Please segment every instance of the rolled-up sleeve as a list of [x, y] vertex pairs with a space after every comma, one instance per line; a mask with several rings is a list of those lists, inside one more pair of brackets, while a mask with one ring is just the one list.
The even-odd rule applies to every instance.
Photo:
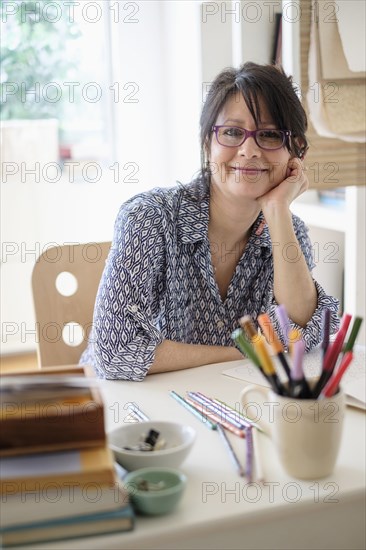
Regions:
[[[313, 280], [317, 291], [317, 306], [311, 318], [304, 328], [290, 320], [290, 328], [294, 328], [299, 330], [305, 343], [305, 351], [309, 351], [319, 344], [322, 338], [322, 325], [323, 311], [327, 308], [330, 312], [330, 334], [334, 334], [338, 329], [340, 323], [338, 314], [339, 306], [339, 302], [336, 298], [329, 296], [318, 282]], [[308, 230], [302, 220], [293, 215], [294, 227], [297, 238], [309, 269], [312, 272], [316, 264], [314, 263], [312, 245], [308, 234]], [[283, 343], [285, 343], [285, 338], [276, 315], [276, 309], [278, 305], [276, 301], [272, 290], [268, 297], [268, 305], [266, 309], [270, 317], [276, 331]]]
[[162, 217], [157, 206], [139, 201], [135, 204], [133, 200], [123, 205], [116, 220], [114, 238], [98, 291], [94, 313], [92, 337], [89, 344], [92, 348], [95, 369], [101, 378], [143, 381], [154, 359], [156, 347], [164, 340], [154, 321], [154, 308], [156, 304], [156, 281], [163, 264], [164, 252], [164, 242]]

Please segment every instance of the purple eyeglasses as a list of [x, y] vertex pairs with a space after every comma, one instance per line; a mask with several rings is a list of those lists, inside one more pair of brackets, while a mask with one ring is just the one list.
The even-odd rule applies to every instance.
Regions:
[[212, 126], [212, 131], [215, 132], [216, 138], [219, 144], [226, 147], [237, 147], [243, 144], [248, 137], [253, 137], [258, 147], [265, 150], [276, 150], [282, 148], [285, 144], [287, 138], [291, 135], [291, 131], [286, 130], [268, 129], [259, 129], [251, 131], [241, 127], [221, 125]]

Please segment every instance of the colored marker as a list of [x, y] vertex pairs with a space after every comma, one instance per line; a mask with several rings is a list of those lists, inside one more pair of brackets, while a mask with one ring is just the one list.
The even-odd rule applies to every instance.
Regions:
[[276, 315], [280, 324], [282, 331], [286, 347], [287, 345], [288, 347], [288, 336], [290, 328], [290, 322], [288, 317], [287, 314], [285, 306], [281, 304], [277, 306], [276, 311]]
[[293, 358], [292, 377], [291, 396], [295, 398], [311, 398], [312, 394], [304, 375], [303, 368], [303, 359], [305, 348], [305, 342], [301, 339], [294, 342], [293, 347]]
[[174, 391], [172, 390], [170, 393], [171, 397], [172, 397], [185, 408], [195, 416], [209, 428], [212, 429], [217, 429], [217, 425], [206, 417], [203, 413], [199, 411], [194, 407], [185, 399]]
[[337, 391], [340, 381], [351, 362], [353, 358], [353, 351], [347, 351], [344, 356], [340, 365], [336, 372], [328, 381], [321, 393], [319, 397], [330, 397], [334, 395]]
[[353, 324], [350, 335], [343, 349], [344, 354], [345, 353], [349, 351], [352, 351], [359, 331], [363, 320], [361, 317], [356, 317]]
[[339, 330], [333, 343], [328, 347], [324, 360], [324, 366], [321, 374], [314, 389], [313, 394], [313, 398], [317, 399], [319, 396], [322, 390], [332, 374], [338, 358], [341, 352], [342, 348], [347, 332], [351, 319], [351, 315], [345, 314], [343, 317], [340, 329]]
[[254, 324], [252, 319], [249, 315], [245, 315], [239, 319], [239, 323], [240, 325], [247, 335], [248, 339], [251, 341], [256, 337], [258, 336], [258, 332]]
[[261, 370], [262, 374], [264, 374], [260, 361], [253, 348], [246, 338], [241, 328], [239, 328], [234, 330], [231, 336], [232, 338], [243, 355], [247, 356], [253, 363], [255, 365]]
[[297, 329], [291, 329], [288, 334], [289, 350], [292, 356], [293, 350], [293, 344], [298, 341], [302, 339], [300, 331]]
[[277, 375], [272, 361], [268, 353], [264, 339], [262, 335], [258, 336], [258, 333], [255, 338], [253, 338], [252, 342], [255, 350], [261, 362], [262, 367], [274, 391], [280, 395], [285, 395], [286, 393]]
[[326, 308], [326, 309], [323, 310], [322, 315], [322, 341], [321, 345], [323, 356], [323, 362], [329, 345], [330, 325], [330, 310]]
[[258, 316], [258, 320], [259, 324], [268, 343], [271, 347], [273, 351], [277, 356], [282, 365], [285, 372], [289, 380], [291, 380], [291, 372], [288, 364], [285, 357], [284, 352], [284, 348], [275, 331], [273, 326], [267, 313], [264, 313]]

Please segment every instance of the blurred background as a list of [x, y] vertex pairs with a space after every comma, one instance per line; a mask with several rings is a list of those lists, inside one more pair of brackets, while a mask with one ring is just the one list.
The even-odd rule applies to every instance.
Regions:
[[[199, 124], [200, 111], [212, 79], [222, 68], [249, 60], [261, 63], [282, 63], [286, 71], [293, 76], [305, 105], [310, 93], [315, 107], [339, 107], [345, 113], [344, 102], [351, 92], [341, 87], [343, 76], [309, 79], [312, 36], [319, 20], [336, 30], [341, 45], [351, 41], [349, 33], [363, 16], [356, 11], [363, 2], [259, 1], [229, 1], [223, 2], [179, 1], [13, 1], [3, 0], [1, 4], [1, 153], [1, 355], [33, 354], [37, 346], [30, 281], [33, 267], [39, 255], [49, 247], [71, 243], [108, 241], [112, 238], [114, 221], [120, 206], [126, 199], [144, 190], [189, 182], [200, 167]], [[364, 133], [361, 128], [318, 128], [313, 119], [309, 129], [312, 155], [307, 160], [312, 187], [293, 207], [310, 227], [316, 266], [314, 275], [328, 291], [340, 298], [341, 312], [365, 315], [365, 244]], [[356, 35], [357, 65], [350, 68], [355, 79], [361, 77], [365, 38], [363, 30]], [[344, 10], [345, 4], [355, 4], [354, 20], [348, 17], [353, 9]], [[338, 120], [337, 112], [327, 111], [326, 116]], [[348, 60], [355, 55], [343, 49]], [[359, 342], [365, 342], [365, 332], [359, 336]], [[358, 113], [357, 122], [365, 115]]]

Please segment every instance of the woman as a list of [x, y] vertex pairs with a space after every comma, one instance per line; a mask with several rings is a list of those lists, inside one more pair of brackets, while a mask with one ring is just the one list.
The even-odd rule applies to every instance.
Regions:
[[290, 203], [308, 188], [308, 182], [303, 165], [307, 144], [305, 133], [307, 126], [306, 116], [290, 79], [277, 67], [246, 63], [239, 69], [224, 69], [213, 83], [200, 116], [202, 167], [199, 177], [188, 185], [154, 189], [131, 198], [121, 207], [116, 223], [112, 247], [97, 295], [92, 336], [80, 362], [93, 364], [100, 377], [141, 381], [147, 374], [176, 370], [242, 358], [241, 353], [234, 346], [230, 336], [242, 315], [249, 314], [255, 320], [260, 313], [268, 312], [277, 332], [281, 334], [275, 315], [276, 304], [284, 304], [293, 327], [300, 329], [308, 351], [320, 342], [322, 310], [331, 309], [331, 332], [338, 328], [338, 301], [328, 296], [311, 275], [313, 265], [311, 244], [304, 223], [290, 212]]

